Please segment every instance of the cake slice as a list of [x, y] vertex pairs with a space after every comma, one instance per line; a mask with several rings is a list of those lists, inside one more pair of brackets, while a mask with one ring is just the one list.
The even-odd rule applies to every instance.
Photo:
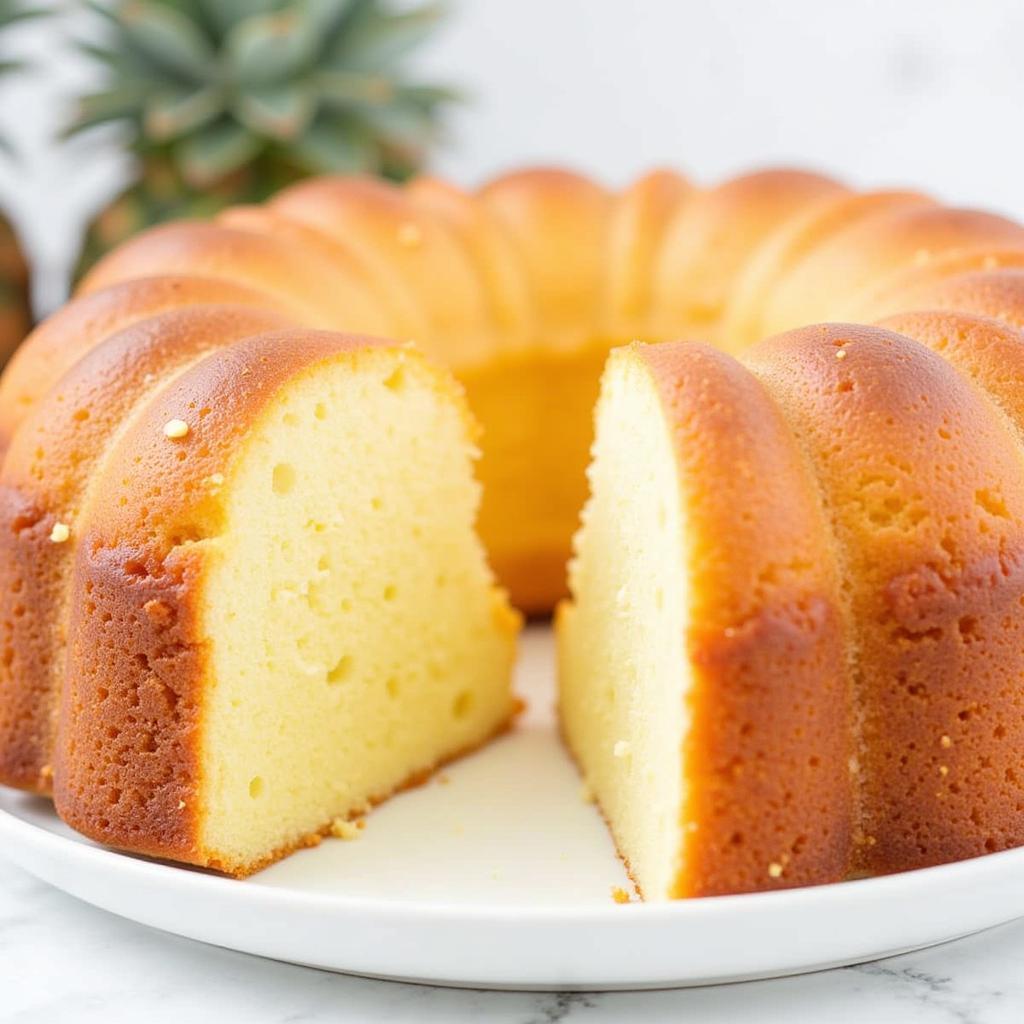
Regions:
[[696, 342], [614, 349], [603, 376], [587, 502], [570, 571], [571, 598], [558, 613], [560, 712], [563, 733], [638, 888], [649, 901], [834, 881], [847, 874], [851, 831], [851, 728], [838, 582], [812, 479], [782, 417], [758, 381], [731, 357]]
[[473, 528], [480, 493], [471, 471], [475, 431], [453, 379], [407, 347], [308, 331], [251, 336], [215, 351], [166, 384], [117, 436], [75, 524], [67, 668], [58, 726], [53, 789], [59, 813], [70, 825], [100, 842], [244, 876], [323, 833], [504, 729], [514, 709], [509, 684], [518, 620], [495, 585]]

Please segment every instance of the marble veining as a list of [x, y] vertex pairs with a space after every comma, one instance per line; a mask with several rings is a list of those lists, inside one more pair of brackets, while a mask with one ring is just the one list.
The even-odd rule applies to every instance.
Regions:
[[1024, 1017], [1024, 919], [944, 946], [875, 963], [794, 978], [699, 989], [626, 993], [510, 993], [442, 989], [352, 978], [258, 959], [151, 930], [80, 903], [0, 860], [0, 1024], [108, 1024], [112, 1021], [137, 1020], [152, 1024], [215, 1020], [222, 1024], [373, 1024], [450, 1024], [485, 1021], [497, 1024], [610, 1024], [614, 1022], [694, 1022], [724, 1024], [747, 1020], [765, 1024], [890, 1024], [1018, 1024]]

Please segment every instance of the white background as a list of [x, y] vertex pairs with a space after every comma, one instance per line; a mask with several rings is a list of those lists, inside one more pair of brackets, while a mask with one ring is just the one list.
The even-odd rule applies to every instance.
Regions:
[[[564, 162], [615, 184], [656, 163], [677, 165], [702, 182], [767, 163], [795, 162], [832, 172], [859, 185], [914, 185], [950, 200], [1024, 215], [1024, 5], [1016, 0], [772, 0], [460, 0], [449, 24], [419, 61], [427, 72], [470, 90], [473, 101], [451, 118], [451, 143], [436, 159], [435, 168], [468, 184], [513, 165], [531, 162]], [[68, 21], [23, 27], [10, 43], [40, 61], [34, 76], [0, 91], [0, 124], [25, 150], [21, 167], [0, 166], [0, 201], [19, 223], [45, 275], [44, 303], [55, 301], [79, 222], [117, 186], [119, 161], [54, 147], [52, 135], [65, 107], [61, 100], [83, 75], [60, 40]]]

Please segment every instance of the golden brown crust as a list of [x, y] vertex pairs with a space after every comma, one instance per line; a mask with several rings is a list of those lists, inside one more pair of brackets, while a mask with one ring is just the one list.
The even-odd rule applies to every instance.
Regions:
[[1024, 431], [1024, 333], [1005, 322], [964, 312], [928, 310], [894, 315], [878, 325], [914, 339], [935, 351], [983, 389], [1012, 421], [1018, 430]]
[[889, 215], [894, 211], [918, 206], [935, 205], [934, 200], [913, 192], [886, 191], [862, 193], [826, 193], [820, 198], [807, 204], [780, 225], [753, 253], [738, 280], [722, 326], [722, 333], [732, 351], [740, 351], [771, 333], [765, 324], [765, 314], [781, 281], [811, 253], [829, 239], [856, 224]]
[[686, 801], [681, 824], [689, 827], [675, 896], [710, 895], [836, 881], [848, 873], [852, 818], [852, 787], [848, 769], [852, 732], [839, 585], [814, 484], [788, 426], [757, 379], [729, 356], [701, 344], [674, 343], [634, 348], [656, 384], [675, 446], [690, 562], [686, 569], [691, 603], [687, 645], [693, 675], [684, 766]]
[[[457, 235], [431, 212], [411, 202], [401, 189], [376, 180], [360, 177], [326, 177], [300, 183], [284, 190], [269, 203], [271, 211], [349, 247], [363, 262], [383, 293], [398, 296], [415, 307], [420, 325], [411, 337], [427, 351], [456, 367], [479, 360], [481, 346], [486, 349], [494, 332], [481, 278]], [[334, 325], [346, 329], [344, 320]]]
[[[199, 622], [208, 553], [221, 527], [220, 490], [209, 483], [218, 473], [226, 478], [249, 430], [269, 400], [293, 377], [329, 360], [345, 359], [382, 342], [327, 333], [293, 331], [249, 337], [211, 353], [156, 394], [112, 447], [90, 505], [81, 517], [72, 590], [67, 672], [58, 725], [53, 791], [59, 815], [89, 837], [124, 849], [203, 865], [217, 860], [216, 852], [203, 849], [199, 839], [200, 739], [204, 688], [208, 677], [208, 646]], [[189, 433], [177, 440], [166, 437], [162, 427], [175, 418], [189, 423]], [[242, 870], [244, 865], [217, 864], [221, 869]]]
[[[906, 271], [931, 272], [931, 263], [952, 258], [986, 260], [995, 252], [1024, 248], [1024, 227], [1011, 220], [988, 213], [929, 205], [911, 205], [851, 224], [812, 249], [778, 284], [768, 303], [762, 325], [768, 331], [779, 331], [818, 321], [835, 320], [851, 307], [859, 309], [872, 305], [876, 291], [902, 281]], [[894, 312], [902, 307], [896, 306], [885, 311]]]
[[604, 336], [611, 339], [631, 340], [644, 332], [651, 315], [654, 270], [667, 229], [687, 199], [697, 194], [695, 188], [683, 177], [671, 170], [659, 169], [642, 176], [615, 197], [609, 220], [606, 265]]
[[490, 306], [490, 317], [496, 329], [496, 356], [504, 350], [519, 351], [536, 338], [536, 313], [526, 274], [512, 240], [489, 209], [477, 196], [436, 178], [420, 177], [406, 185], [406, 193], [413, 204], [442, 221], [458, 237], [473, 261], [483, 283], [486, 298]]
[[655, 301], [650, 328], [655, 337], [721, 341], [718, 330], [739, 277], [750, 256], [773, 232], [802, 209], [827, 197], [845, 194], [847, 189], [831, 179], [801, 171], [781, 169], [757, 172], [732, 179], [685, 202], [666, 231], [653, 282]]
[[135, 322], [175, 308], [220, 303], [275, 309], [282, 308], [268, 294], [229, 281], [169, 274], [156, 277], [142, 277], [122, 282], [73, 300], [40, 324], [24, 342], [7, 367], [0, 381], [0, 457], [7, 448], [17, 426], [55, 382], [91, 349], [106, 338]]
[[1024, 328], [1024, 250], [1016, 254], [1018, 266], [1003, 265], [1000, 269], [979, 269], [963, 273], [946, 273], [938, 278], [919, 283], [916, 287], [903, 287], [889, 299], [888, 305], [901, 311], [922, 310], [945, 310], [979, 315], [996, 319], [1018, 328]]
[[990, 402], [948, 363], [912, 340], [888, 331], [852, 325], [825, 325], [792, 332], [753, 348], [746, 360], [783, 408], [811, 460], [831, 521], [849, 608], [860, 720], [858, 752], [863, 829], [857, 868], [879, 874], [954, 860], [1024, 843], [1024, 826], [1019, 811], [1024, 792], [1019, 760], [1024, 731], [1013, 693], [1024, 667], [1024, 468], [1018, 439]]
[[[122, 331], [94, 348], [49, 390], [17, 432], [0, 471], [0, 578], [9, 584], [0, 589], [0, 623], [4, 654], [0, 665], [0, 782], [47, 793], [51, 787], [56, 707], [62, 676], [68, 578], [78, 539], [78, 522], [92, 477], [100, 470], [113, 437], [147, 395], [201, 355], [243, 337], [289, 326], [286, 318], [244, 306], [194, 306], [144, 320]], [[58, 523], [68, 529], [68, 537], [59, 543], [50, 538]]]
[[600, 330], [604, 303], [605, 258], [612, 201], [611, 193], [584, 176], [555, 168], [537, 168], [511, 173], [490, 181], [478, 195], [516, 245], [536, 306], [539, 336], [533, 340], [536, 345], [573, 351], [593, 342]]
[[344, 278], [295, 238], [274, 237], [206, 222], [177, 221], [149, 229], [115, 249], [96, 264], [80, 285], [78, 294], [86, 295], [117, 282], [148, 276], [187, 274], [230, 281], [254, 288], [270, 296], [273, 305], [300, 322], [316, 327], [335, 327], [347, 323], [350, 329], [387, 335], [392, 327], [386, 311], [379, 308], [363, 290], [343, 287]]

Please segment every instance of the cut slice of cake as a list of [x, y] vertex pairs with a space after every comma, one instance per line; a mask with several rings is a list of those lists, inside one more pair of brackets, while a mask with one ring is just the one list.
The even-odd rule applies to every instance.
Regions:
[[560, 710], [563, 733], [637, 886], [647, 900], [708, 895], [839, 880], [846, 875], [851, 823], [849, 703], [836, 574], [812, 480], [785, 422], [758, 381], [733, 358], [695, 342], [615, 349], [604, 373], [589, 480], [591, 488], [570, 571], [571, 599], [558, 609]]
[[471, 470], [475, 430], [454, 380], [408, 347], [296, 330], [247, 338], [217, 350], [165, 385], [113, 440], [99, 480], [76, 518], [67, 675], [58, 726], [54, 789], [59, 814], [72, 826], [105, 844], [245, 875], [304, 844], [505, 728], [514, 708], [509, 684], [518, 620], [492, 579], [473, 527], [480, 493]]

